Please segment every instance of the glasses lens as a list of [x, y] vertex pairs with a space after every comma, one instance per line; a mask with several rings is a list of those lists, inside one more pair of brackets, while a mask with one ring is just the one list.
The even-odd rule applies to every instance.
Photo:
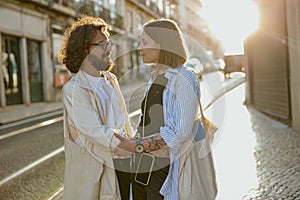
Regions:
[[96, 44], [92, 43], [89, 45], [98, 45], [104, 50], [105, 50], [109, 47], [108, 46], [112, 47], [113, 46], [113, 42], [111, 41], [103, 41], [101, 42]]

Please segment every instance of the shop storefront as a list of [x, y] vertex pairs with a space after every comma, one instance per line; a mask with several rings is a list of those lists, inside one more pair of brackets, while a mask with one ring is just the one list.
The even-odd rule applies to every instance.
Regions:
[[260, 29], [246, 40], [245, 45], [247, 84], [247, 89], [246, 102], [252, 105], [257, 109], [267, 114], [280, 121], [284, 122], [293, 127], [296, 131], [300, 131], [300, 126], [299, 122], [300, 116], [300, 99], [299, 80], [300, 75], [299, 50], [299, 22], [300, 19], [297, 13], [300, 7], [299, 1], [293, 0], [284, 1], [284, 0], [273, 2], [265, 0], [258, 0], [256, 1], [260, 11]]
[[50, 55], [48, 49], [50, 42], [50, 38], [47, 31], [49, 26], [47, 15], [22, 7], [7, 3], [0, 3], [0, 37], [1, 45], [0, 52], [1, 56], [0, 85], [0, 102], [1, 107], [20, 104], [27, 104], [52, 100], [47, 93], [47, 92], [51, 86], [51, 77], [48, 73], [53, 74], [52, 64]]

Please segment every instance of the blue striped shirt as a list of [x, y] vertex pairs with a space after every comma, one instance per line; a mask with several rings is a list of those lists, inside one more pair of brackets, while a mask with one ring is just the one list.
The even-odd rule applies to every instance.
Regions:
[[[169, 151], [170, 157], [170, 166], [169, 173], [160, 191], [165, 200], [174, 200], [179, 199], [178, 188], [178, 183], [180, 160], [180, 150], [183, 143], [192, 133], [195, 117], [199, 110], [198, 103], [198, 99], [200, 96], [200, 88], [199, 81], [195, 73], [189, 70], [186, 67], [182, 66], [177, 68], [170, 68], [165, 72], [165, 76], [168, 80], [166, 87], [167, 88], [163, 93], [164, 126], [160, 128], [160, 134], [170, 149]], [[157, 75], [155, 71], [151, 73], [151, 77], [145, 92], [147, 92]]]

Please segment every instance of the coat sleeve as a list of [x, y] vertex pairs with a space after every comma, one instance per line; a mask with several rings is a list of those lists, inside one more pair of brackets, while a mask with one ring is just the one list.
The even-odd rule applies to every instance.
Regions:
[[118, 144], [113, 145], [112, 143], [113, 141], [117, 142], [117, 140], [114, 140], [114, 133], [113, 129], [109, 127], [104, 125], [100, 118], [95, 99], [95, 97], [92, 92], [87, 90], [80, 87], [74, 82], [72, 84], [71, 82], [63, 88], [62, 94], [62, 98], [65, 109], [68, 116], [66, 124], [72, 125], [77, 129], [79, 134], [83, 134], [88, 137], [90, 141], [99, 145], [109, 148], [113, 147]]
[[183, 142], [187, 140], [191, 133], [193, 128], [195, 117], [198, 111], [199, 84], [196, 76], [191, 72], [185, 72], [178, 77], [170, 94], [168, 100], [166, 110], [166, 115], [165, 124], [160, 130], [161, 135], [169, 147], [175, 151], [180, 149]]

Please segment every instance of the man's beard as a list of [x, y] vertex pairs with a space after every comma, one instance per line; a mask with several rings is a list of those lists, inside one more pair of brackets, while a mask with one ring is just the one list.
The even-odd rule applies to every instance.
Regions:
[[95, 55], [91, 55], [91, 53], [88, 57], [89, 61], [94, 68], [98, 70], [96, 71], [105, 71], [109, 69], [113, 63], [111, 59], [107, 60], [109, 61], [104, 61], [103, 59], [108, 56], [105, 54], [102, 55], [102, 59], [100, 61], [99, 58]]

